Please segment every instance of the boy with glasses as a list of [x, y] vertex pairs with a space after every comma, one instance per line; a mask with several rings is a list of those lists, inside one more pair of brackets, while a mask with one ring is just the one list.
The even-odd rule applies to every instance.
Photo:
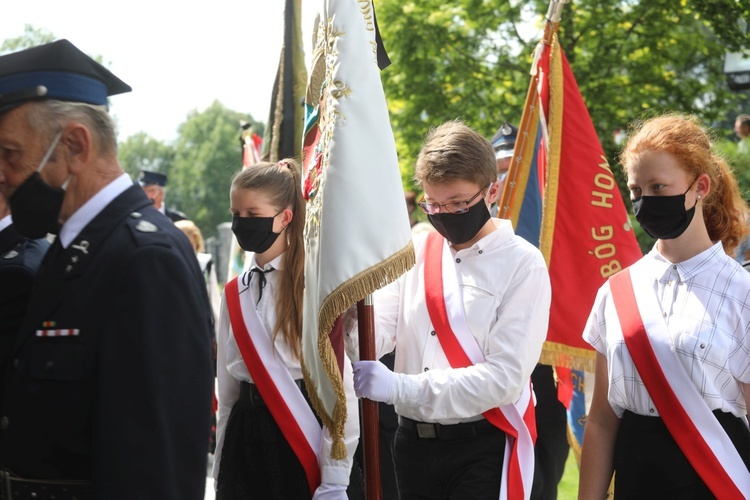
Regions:
[[[420, 236], [415, 240], [416, 266], [400, 279], [374, 294], [378, 354], [396, 349], [394, 372], [378, 361], [358, 361], [353, 364], [356, 395], [393, 405], [400, 419], [393, 452], [400, 499], [487, 498], [529, 498], [534, 467], [533, 446], [533, 406], [529, 378], [539, 358], [548, 325], [551, 286], [542, 253], [514, 233], [510, 221], [491, 218], [489, 208], [499, 189], [494, 148], [486, 139], [459, 121], [448, 122], [431, 131], [418, 157], [415, 177], [425, 194], [419, 204], [437, 230]], [[347, 339], [351, 354], [356, 353], [356, 334]]]

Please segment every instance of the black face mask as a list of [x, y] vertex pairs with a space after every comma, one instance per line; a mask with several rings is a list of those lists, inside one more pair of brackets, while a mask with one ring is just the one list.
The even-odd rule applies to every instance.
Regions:
[[688, 228], [694, 216], [697, 200], [692, 208], [685, 210], [686, 193], [692, 188], [694, 181], [682, 195], [666, 196], [642, 196], [632, 201], [635, 218], [641, 226], [651, 237], [664, 240], [677, 238]]
[[467, 242], [474, 238], [490, 218], [490, 213], [485, 203], [481, 199], [480, 202], [472, 206], [467, 212], [459, 214], [443, 213], [428, 215], [428, 219], [440, 234], [453, 244], [462, 244]]
[[276, 240], [280, 233], [273, 233], [273, 222], [276, 216], [272, 217], [241, 217], [233, 215], [232, 230], [237, 239], [238, 243], [243, 250], [260, 254], [264, 252], [270, 248]]
[[8, 200], [11, 211], [14, 226], [19, 233], [27, 238], [36, 239], [45, 237], [47, 233], [56, 234], [59, 230], [59, 216], [65, 195], [65, 187], [70, 177], [70, 175], [61, 188], [54, 188], [45, 183], [41, 178], [39, 173], [45, 165], [61, 137], [61, 133], [58, 133], [41, 161], [37, 170], [18, 187]]

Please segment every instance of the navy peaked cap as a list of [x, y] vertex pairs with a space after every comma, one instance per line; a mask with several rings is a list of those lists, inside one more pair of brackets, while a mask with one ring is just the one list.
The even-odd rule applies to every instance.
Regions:
[[494, 148], [496, 153], [496, 158], [500, 159], [512, 156], [518, 131], [517, 127], [514, 126], [507, 122], [505, 122], [496, 132], [490, 141]]
[[166, 185], [167, 179], [167, 175], [162, 173], [148, 171], [142, 170], [139, 176], [138, 182], [142, 186], [158, 185], [162, 187]]
[[6, 55], [0, 56], [0, 114], [29, 101], [47, 99], [87, 103], [95, 105], [106, 105], [108, 96], [132, 91], [131, 87], [125, 83], [103, 66], [77, 48], [67, 40], [63, 39], [57, 41]]

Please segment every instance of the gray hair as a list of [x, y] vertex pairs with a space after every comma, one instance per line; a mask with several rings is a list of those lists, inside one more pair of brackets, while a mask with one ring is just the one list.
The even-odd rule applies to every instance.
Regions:
[[58, 130], [71, 121], [78, 121], [87, 126], [94, 137], [98, 150], [103, 154], [116, 154], [117, 146], [115, 124], [106, 107], [84, 103], [53, 100], [31, 101], [31, 107], [27, 116], [29, 125], [51, 140]]

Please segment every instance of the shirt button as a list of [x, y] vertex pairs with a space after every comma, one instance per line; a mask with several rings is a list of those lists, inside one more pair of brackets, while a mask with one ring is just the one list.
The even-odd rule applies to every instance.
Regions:
[[436, 334], [436, 330], [435, 332], [434, 330], [430, 332], [431, 337], [432, 336], [435, 336]]
[[671, 267], [675, 270], [678, 268], [676, 267], [678, 266], [674, 265]]
[[649, 413], [653, 414], [655, 411], [653, 408], [650, 408], [649, 411]]
[[701, 349], [704, 349], [705, 348], [705, 344], [703, 343], [701, 343], [700, 346]]
[[20, 365], [20, 360], [19, 358], [15, 358], [13, 361], [13, 367], [16, 369], [18, 369]]
[[461, 261], [460, 257], [459, 259], [458, 257], [456, 260], [457, 263], [460, 263]]
[[667, 317], [667, 312], [663, 312], [663, 317], [667, 318], [665, 317]]
[[428, 369], [430, 368], [426, 367], [424, 368], [424, 372], [426, 372], [430, 370]]
[[478, 250], [478, 253], [481, 254], [483, 253], [483, 250]]
[[51, 360], [45, 363], [45, 369], [49, 371], [50, 370], [54, 367], [54, 362]]
[[7, 430], [9, 426], [9, 420], [7, 416], [2, 416], [4, 417], [0, 418], [0, 430]]

